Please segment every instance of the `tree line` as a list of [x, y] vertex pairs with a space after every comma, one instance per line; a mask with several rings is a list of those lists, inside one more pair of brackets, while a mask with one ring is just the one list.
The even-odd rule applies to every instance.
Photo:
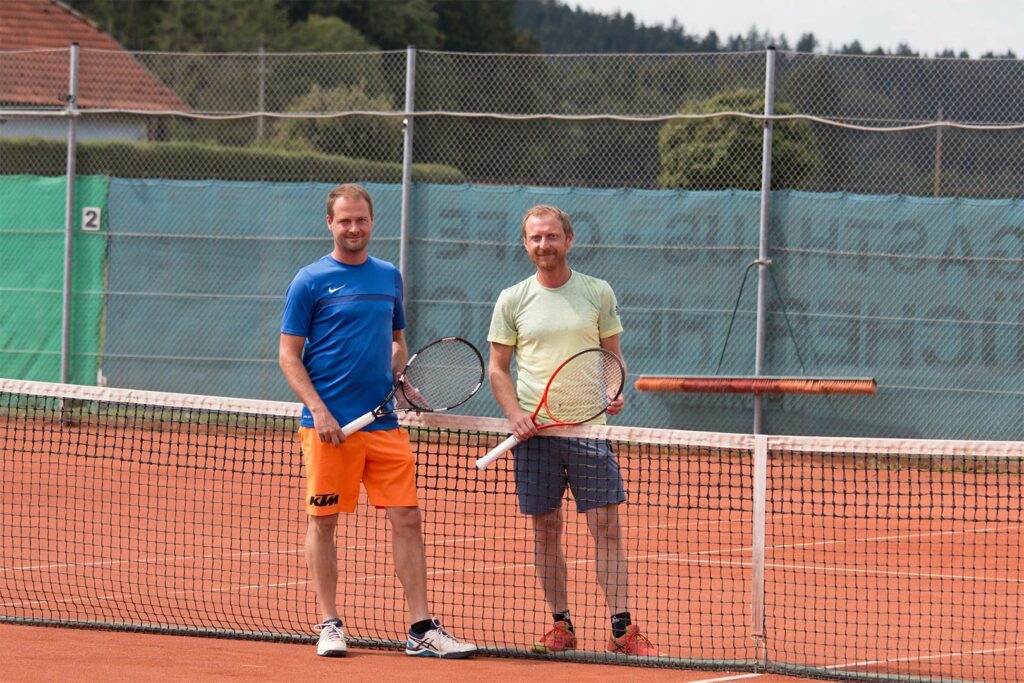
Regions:
[[[781, 50], [813, 53], [823, 47], [813, 33], [804, 33], [792, 44], [785, 34], [774, 35], [751, 27], [746, 34], [721, 37], [713, 29], [703, 36], [688, 34], [676, 18], [668, 26], [647, 26], [638, 22], [632, 13], [607, 15], [587, 11], [577, 7], [573, 8], [561, 0], [519, 0], [516, 4], [516, 25], [530, 33], [540, 44], [542, 53], [627, 53], [730, 52], [762, 50], [772, 45]], [[899, 44], [895, 50], [887, 51], [880, 47], [868, 50], [857, 39], [831, 50], [833, 54], [891, 56], [924, 56], [905, 43]], [[956, 52], [948, 49], [934, 56], [969, 58], [967, 51]], [[979, 57], [987, 58], [1016, 58], [1009, 49], [1005, 54], [989, 52]], [[685, 21], [685, 5], [680, 11]]]
[[[784, 37], [752, 32], [722, 41], [712, 32], [703, 37], [687, 35], [681, 26], [646, 27], [629, 14], [600, 15], [551, 0], [67, 0], [129, 49], [137, 52], [252, 53], [324, 53], [314, 65], [300, 55], [282, 54], [262, 68], [252, 58], [204, 61], [201, 70], [180, 59], [143, 54], [138, 57], [195, 110], [292, 112], [391, 111], [402, 109], [405, 72], [403, 49], [409, 44], [431, 52], [418, 58], [415, 107], [420, 110], [609, 115], [704, 114], [720, 111], [761, 112], [764, 56], [749, 53], [773, 44], [783, 50], [776, 75], [776, 114], [797, 113], [874, 126], [942, 120], [990, 124], [1024, 121], [1024, 62], [1006, 60], [856, 59], [865, 52], [857, 41], [843, 47], [846, 57], [822, 57], [813, 34], [803, 35], [791, 51]], [[455, 168], [470, 182], [591, 187], [676, 187], [690, 189], [759, 188], [761, 122], [724, 117], [645, 124], [612, 120], [509, 122], [480, 118], [417, 118], [415, 161]], [[953, 130], [879, 134], [799, 122], [777, 124], [772, 187], [812, 191], [983, 197], [1019, 197], [1024, 170], [1024, 137], [1019, 130], [985, 132]], [[230, 147], [255, 147], [288, 154], [337, 156], [381, 162], [400, 161], [402, 123], [396, 118], [354, 116], [337, 119], [297, 118], [269, 122], [169, 120], [152, 140], [200, 140]], [[610, 62], [607, 58], [531, 59], [513, 55], [547, 53], [690, 53]], [[261, 85], [266, 85], [266, 102], [256, 103]], [[899, 46], [898, 56], [915, 55], [908, 46]]]
[[[640, 24], [631, 12], [607, 15], [569, 6], [564, 0], [219, 0], [66, 0], [67, 5], [88, 17], [129, 50], [184, 52], [253, 52], [261, 48], [279, 52], [328, 52], [402, 49], [411, 44], [421, 49], [495, 53], [700, 53], [762, 50], [771, 45], [786, 51], [817, 52], [822, 46], [812, 33], [806, 33], [791, 43], [785, 34], [775, 35], [752, 28], [746, 34], [721, 37], [713, 29], [703, 36], [688, 34], [675, 18], [669, 26]], [[880, 47], [869, 50], [857, 39], [832, 51], [839, 54], [866, 55], [923, 56], [905, 43], [889, 53]], [[946, 50], [934, 56], [969, 58], [968, 52]], [[1016, 59], [1012, 51], [1001, 54], [990, 52], [979, 57]]]
[[391, 0], [384, 2], [377, 0], [67, 0], [66, 5], [88, 17], [130, 51], [205, 52], [254, 52], [261, 48], [271, 52], [332, 52], [394, 50], [413, 45], [421, 49], [478, 52], [540, 52], [540, 46], [527, 31], [514, 26], [516, 0]]

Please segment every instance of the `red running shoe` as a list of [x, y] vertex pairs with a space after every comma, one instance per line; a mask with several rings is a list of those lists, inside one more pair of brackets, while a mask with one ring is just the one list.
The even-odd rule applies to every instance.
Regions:
[[556, 621], [552, 629], [545, 633], [541, 640], [533, 644], [532, 651], [541, 654], [546, 654], [557, 653], [576, 649], [577, 643], [575, 634], [569, 628], [569, 624], [564, 621]]
[[655, 657], [660, 655], [648, 638], [642, 635], [636, 624], [628, 625], [624, 634], [618, 638], [613, 637], [609, 639], [606, 650], [611, 653], [641, 656], [650, 656]]

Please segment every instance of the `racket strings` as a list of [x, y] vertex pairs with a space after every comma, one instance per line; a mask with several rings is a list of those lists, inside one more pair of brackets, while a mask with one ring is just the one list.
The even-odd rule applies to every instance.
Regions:
[[624, 373], [620, 362], [612, 353], [598, 349], [592, 349], [574, 356], [563, 365], [551, 379], [547, 392], [545, 405], [548, 416], [558, 423], [582, 423], [597, 417], [620, 395], [624, 380]]
[[482, 383], [483, 369], [482, 359], [476, 349], [466, 342], [455, 339], [435, 343], [418, 352], [405, 371], [405, 381], [401, 390], [412, 407], [419, 409], [437, 411], [454, 407], [464, 402], [476, 392]]

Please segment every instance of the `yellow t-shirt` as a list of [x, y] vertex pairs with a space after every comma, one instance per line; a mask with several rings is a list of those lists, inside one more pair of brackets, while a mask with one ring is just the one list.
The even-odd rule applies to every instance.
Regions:
[[[495, 305], [487, 341], [514, 347], [516, 366], [516, 388], [519, 404], [531, 413], [539, 402], [550, 375], [567, 357], [587, 348], [600, 346], [600, 340], [621, 333], [623, 329], [618, 315], [616, 298], [609, 284], [605, 281], [573, 271], [568, 281], [559, 288], [546, 288], [532, 276], [501, 292]], [[604, 423], [603, 416], [594, 423]]]

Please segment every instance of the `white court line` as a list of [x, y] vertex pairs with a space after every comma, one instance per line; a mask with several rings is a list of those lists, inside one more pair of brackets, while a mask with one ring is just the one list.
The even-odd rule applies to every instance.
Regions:
[[[966, 580], [1008, 583], [1024, 583], [1024, 579], [933, 574], [836, 567], [829, 567], [768, 563], [765, 566], [775, 569], [808, 570], [832, 573], [891, 576], [913, 578], [930, 578], [952, 580]], [[426, 575], [434, 577], [462, 574], [475, 574], [532, 571], [535, 565], [531, 562], [495, 565], [483, 567], [468, 567], [453, 569], [429, 570]], [[312, 582], [306, 580], [279, 583], [239, 585], [169, 592], [163, 595], [181, 596], [208, 593], [225, 593], [307, 585]], [[1, 603], [5, 607], [10, 607], [54, 603], [71, 603], [79, 601], [123, 599], [130, 596], [126, 594], [101, 596], [88, 596], [79, 598]], [[683, 557], [664, 558], [682, 564], [691, 564], [705, 566], [721, 566], [750, 567], [750, 561], [709, 560], [705, 559], [687, 559]], [[393, 579], [394, 574], [377, 574], [347, 575], [340, 581], [344, 584], [354, 584]], [[596, 560], [578, 559], [567, 562], [567, 566], [583, 566], [594, 564]], [[837, 666], [860, 666], [879, 662], [864, 662]], [[643, 559], [643, 556], [630, 556], [629, 560]]]
[[[856, 574], [867, 575], [879, 575], [897, 577], [937, 579], [1017, 584], [1024, 583], [1024, 579], [1019, 578], [942, 574], [919, 572], [824, 566], [775, 563], [766, 563], [765, 566], [775, 569], [805, 570], [815, 572]], [[746, 561], [691, 560], [679, 557], [667, 557], [666, 560], [683, 564], [691, 564], [715, 566], [728, 566], [749, 567], [753, 563]]]
[[[305, 551], [300, 550], [239, 552], [223, 556], [208, 555], [196, 556], [174, 556], [158, 558], [142, 558], [133, 560], [69, 563], [3, 568], [0, 572], [26, 571], [64, 568], [184, 562], [206, 559], [220, 559], [245, 557], [300, 554]], [[53, 604], [87, 604], [92, 601], [115, 601], [145, 595], [141, 593], [123, 594], [92, 595], [69, 598], [10, 602], [0, 603], [1, 607], [18, 607]], [[183, 596], [208, 593], [225, 593], [308, 585], [310, 580], [265, 584], [236, 585], [220, 587], [207, 587], [197, 590], [180, 590], [162, 594], [172, 596]], [[488, 540], [524, 538], [526, 532], [516, 532], [510, 535], [486, 537], [466, 537], [444, 541], [430, 542], [425, 545], [439, 546], [463, 543], [476, 543]], [[355, 576], [347, 575], [340, 583], [352, 584], [394, 578], [393, 574], [368, 574]], [[390, 542], [344, 546], [344, 551], [373, 550], [390, 547]], [[535, 566], [531, 563], [492, 568], [487, 571], [503, 571], [507, 569], [531, 569]], [[428, 571], [428, 576], [459, 573], [455, 571]], [[463, 572], [471, 570], [458, 570]]]
[[298, 554], [304, 551], [299, 550], [289, 550], [287, 551], [261, 551], [241, 552], [224, 555], [190, 555], [168, 556], [87, 562], [65, 563], [57, 563], [0, 568], [0, 572], [34, 571], [48, 569], [59, 569], [81, 567], [89, 567], [110, 566], [139, 564], [180, 563], [209, 559], [217, 560], [234, 558]]
[[[218, 587], [205, 587], [192, 590], [167, 592], [162, 595], [179, 596], [210, 593], [224, 593], [306, 585], [311, 584], [310, 580], [297, 581], [268, 584], [255, 584]], [[430, 577], [472, 573], [494, 573], [532, 571], [535, 567], [533, 562], [478, 567], [469, 567], [454, 569], [429, 570], [426, 575]], [[58, 604], [88, 602], [92, 600], [120, 600], [144, 594], [121, 594], [95, 596], [83, 596], [75, 598], [0, 603], [4, 607], [13, 607], [54, 603]], [[346, 575], [339, 581], [343, 584], [355, 584], [396, 578], [393, 573], [381, 574]], [[567, 566], [577, 566], [593, 564], [594, 560], [580, 560], [567, 561]], [[749, 565], [749, 563], [710, 562], [694, 562], [698, 564], [740, 564]]]
[[[269, 551], [243, 551], [221, 555], [185, 555], [98, 561], [91, 562], [57, 563], [11, 567], [0, 567], [0, 573], [86, 567], [114, 566], [138, 564], [183, 563], [204, 559], [221, 560], [235, 558], [256, 557], [282, 555], [301, 555], [305, 551], [301, 549]], [[426, 546], [438, 547], [442, 546], [479, 543], [491, 540], [507, 540], [524, 538], [528, 535], [524, 532], [517, 532], [512, 534], [482, 537], [463, 537], [438, 541], [425, 542]], [[382, 548], [391, 548], [391, 543], [381, 542], [372, 544], [343, 546], [345, 551], [375, 550]]]
[[691, 683], [717, 683], [721, 682], [755, 678], [765, 675], [761, 673], [748, 673], [746, 674], [742, 674], [719, 677], [708, 679], [703, 679], [690, 682]]
[[[849, 539], [835, 539], [788, 544], [767, 545], [766, 550], [776, 550], [837, 545], [853, 543], [884, 542], [898, 540], [950, 536], [956, 536], [968, 534], [1018, 530], [1024, 528], [1024, 523], [1002, 527], [991, 527], [945, 531], [934, 531], [894, 535], [861, 537]], [[750, 546], [736, 547], [686, 553], [690, 555], [697, 554], [703, 555], [741, 553], [752, 551]]]
[[[869, 575], [896, 576], [1004, 583], [1022, 583], [1020, 579], [958, 575], [948, 575], [917, 572], [773, 563], [765, 565], [777, 569], [791, 569]], [[223, 559], [227, 557], [266, 556], [280, 554], [300, 554], [301, 550], [286, 551], [234, 553], [227, 556], [181, 556], [104, 562], [45, 565], [17, 568], [5, 568], [0, 571], [11, 571], [82, 566], [194, 561], [200, 559]], [[772, 549], [783, 549], [871, 541], [902, 540], [932, 536], [943, 536], [1016, 529], [1024, 525], [1014, 525], [1007, 527], [985, 528], [969, 530], [949, 531], [870, 537], [846, 540], [833, 540], [771, 546]], [[750, 547], [742, 547], [677, 554], [630, 555], [629, 560], [657, 560], [711, 566], [749, 566], [749, 562], [722, 562], [685, 559], [689, 557], [750, 551]], [[435, 570], [427, 573], [433, 576], [473, 573], [495, 573], [533, 569], [533, 563], [514, 563], [481, 568], [469, 567], [451, 570]], [[503, 537], [466, 537], [431, 542], [427, 545], [439, 546], [462, 543], [476, 543], [497, 538], [521, 538], [527, 535], [522, 531]], [[386, 542], [345, 547], [349, 551], [372, 550], [390, 546]], [[391, 575], [367, 575], [355, 577], [349, 576], [347, 581], [351, 583], [371, 581], [380, 578], [389, 578]], [[262, 586], [258, 585], [213, 590], [246, 590], [263, 587], [279, 587], [280, 583]], [[573, 566], [592, 564], [594, 560], [575, 560], [568, 563]], [[307, 581], [294, 584], [304, 585]]]
[[[212, 555], [174, 556], [91, 562], [46, 564], [7, 568], [0, 568], [0, 572], [24, 571], [76, 567], [107, 566], [126, 564], [142, 564], [184, 562], [206, 559], [219, 559], [283, 555], [297, 555], [303, 553], [301, 549], [291, 550], [238, 552], [225, 555]], [[793, 544], [772, 545], [767, 549], [788, 549], [852, 543], [877, 542], [1013, 530], [1024, 528], [1024, 524], [1004, 527], [990, 527], [949, 531], [941, 531], [847, 539], [836, 539]], [[683, 557], [750, 552], [750, 546], [737, 547], [684, 553], [635, 555], [628, 558], [634, 560], [648, 559], [684, 561]], [[439, 546], [477, 543], [490, 540], [523, 538], [529, 535], [523, 531], [504, 536], [472, 537], [431, 541], [425, 545]], [[924, 573], [906, 573], [907, 576], [934, 576], [938, 578], [961, 578], [965, 580], [982, 580], [999, 581], [1000, 579], [982, 577], [931, 575]], [[372, 550], [390, 546], [386, 542], [344, 547], [348, 551]], [[875, 570], [834, 568], [833, 571], [840, 571], [890, 573], [885, 570]], [[810, 568], [806, 566], [777, 564], [772, 566], [787, 568]], [[533, 565], [517, 564], [507, 567], [518, 568]]]
[[823, 669], [844, 669], [856, 667], [869, 666], [892, 663], [921, 661], [964, 657], [976, 655], [995, 654], [1024, 650], [1024, 645], [1015, 645], [1015, 646], [1004, 648], [996, 648], [950, 653], [946, 653], [913, 657], [897, 658], [877, 660], [868, 660], [850, 663], [824, 666]]
[[[127, 564], [144, 564], [186, 562], [205, 559], [219, 559], [301, 554], [303, 549], [293, 550], [236, 552], [225, 555], [187, 555], [75, 563], [57, 563], [16, 567], [0, 567], [0, 573], [77, 567], [112, 566]], [[851, 543], [884, 542], [888, 541], [1017, 530], [1024, 527], [1018, 524], [1001, 527], [986, 527], [982, 528], [854, 538], [850, 539], [836, 539], [769, 546], [765, 550], [774, 550], [824, 546]], [[630, 559], [669, 559], [698, 555], [714, 555], [750, 552], [750, 546], [699, 551], [682, 554], [655, 554], [634, 556]], [[440, 546], [476, 543], [499, 539], [515, 539], [527, 537], [527, 532], [516, 532], [508, 536], [465, 537], [426, 542], [427, 546]], [[348, 551], [371, 550], [389, 546], [386, 542], [344, 547]], [[750, 519], [716, 521], [715, 525], [746, 521]]]
[[[775, 550], [926, 538], [935, 538], [994, 532], [1019, 530], [1024, 524], [948, 531], [936, 531], [773, 545], [768, 550]], [[132, 564], [170, 563], [202, 560], [300, 554], [302, 550], [236, 552], [223, 556], [210, 555], [174, 556], [128, 560], [60, 564], [13, 568], [1, 568], [0, 572], [21, 571], [37, 569]], [[999, 578], [840, 567], [827, 567], [777, 563], [769, 563], [765, 566], [777, 569], [804, 570], [837, 573], [1008, 583], [1024, 583], [1024, 579]], [[1012, 652], [1024, 650], [1024, 644], [1009, 647], [888, 659], [870, 660], [823, 666], [831, 671], [896, 663], [947, 659]], [[749, 546], [679, 554], [631, 555], [630, 560], [652, 559], [707, 566], [751, 566], [749, 561], [714, 560], [702, 556], [749, 552]], [[163, 594], [178, 597], [212, 593], [235, 593], [310, 585], [309, 579], [282, 583], [203, 587], [198, 590], [181, 590]], [[131, 594], [108, 594], [71, 598], [5, 603], [4, 607], [55, 604], [94, 604], [98, 602], [131, 600]], [[443, 570], [428, 571], [429, 576], [472, 573], [496, 573], [508, 571], [533, 571], [533, 562]], [[525, 530], [503, 536], [446, 538], [426, 543], [431, 546], [470, 545], [501, 538], [516, 539], [530, 536]], [[395, 579], [393, 573], [346, 576], [341, 583], [353, 584]], [[763, 677], [761, 673], [723, 676], [695, 681], [691, 683], [720, 683]], [[686, 528], [750, 522], [748, 518], [710, 522], [706, 520], [685, 524]], [[389, 542], [345, 546], [349, 552], [387, 547]], [[590, 564], [594, 561], [582, 559], [569, 562], [573, 566]]]
[[[202, 587], [192, 590], [182, 590], [160, 593], [164, 596], [189, 596], [198, 594], [235, 593], [257, 590], [308, 585], [312, 581], [306, 580], [265, 584], [232, 585], [217, 587]], [[96, 601], [124, 601], [150, 594], [146, 593], [121, 593], [117, 594], [77, 596], [78, 597], [0, 603], [1, 607], [18, 607], [55, 604], [86, 604]], [[518, 565], [502, 565], [481, 570], [473, 569], [447, 570], [429, 570], [427, 576], [440, 576], [448, 574], [483, 571], [494, 572], [513, 570], [533, 569], [534, 565], [530, 563]], [[340, 584], [356, 584], [382, 580], [397, 579], [393, 573], [379, 574], [347, 575], [340, 580]]]
[[[151, 593], [127, 593], [79, 596], [67, 598], [0, 603], [1, 607], [19, 607], [39, 605], [66, 604], [89, 604], [100, 601], [129, 602], [136, 598], [153, 596]], [[250, 590], [262, 590], [270, 588], [275, 588], [305, 585], [311, 583], [310, 579], [305, 581], [285, 582], [266, 584], [243, 585], [212, 588], [207, 587], [197, 590], [182, 590], [158, 593], [161, 597], [168, 596], [193, 596], [197, 594], [240, 593]], [[353, 583], [347, 580], [343, 583]]]
[[[1021, 579], [936, 574], [916, 572], [772, 563], [767, 563], [768, 568], [791, 569], [869, 575], [902, 576], [910, 578], [928, 578], [1007, 583], [1022, 583]], [[126, 564], [192, 561], [200, 559], [223, 559], [227, 557], [246, 557], [301, 553], [301, 550], [232, 553], [226, 556], [202, 555], [86, 563], [76, 563], [0, 569], [4, 572], [35, 569]], [[780, 549], [872, 541], [902, 540], [933, 536], [944, 536], [1017, 529], [1024, 525], [1001, 527], [920, 533], [778, 545], [770, 549]], [[750, 551], [749, 547], [701, 551], [684, 554], [630, 555], [629, 560], [651, 559], [709, 566], [750, 566], [749, 562], [739, 561], [735, 562], [685, 558], [696, 556]], [[489, 567], [468, 567], [450, 570], [428, 570], [428, 576], [474, 573], [499, 573], [507, 571], [531, 571], [534, 567], [533, 562], [496, 565]], [[308, 585], [310, 580], [283, 583], [242, 585], [187, 591], [175, 591], [168, 595], [191, 595], [196, 593], [239, 592], [289, 586]], [[439, 546], [466, 543], [470, 544], [497, 538], [521, 538], [529, 535], [524, 532], [516, 532], [505, 537], [464, 537], [430, 542], [426, 545]], [[392, 574], [370, 574], [357, 576], [347, 575], [343, 583], [360, 583], [393, 578]], [[388, 542], [344, 547], [348, 552], [389, 547]], [[76, 602], [74, 598], [54, 601], [30, 601], [4, 604], [5, 607], [35, 604]], [[120, 596], [87, 596], [83, 601], [116, 599]], [[594, 560], [579, 559], [568, 562], [572, 566], [593, 564]], [[736, 520], [725, 520], [716, 523], [729, 523]]]
[[[709, 520], [697, 520], [686, 523], [683, 528], [693, 528], [701, 526], [705, 526], [709, 527], [729, 524], [744, 523], [749, 523], [753, 521], [751, 517], [719, 520], [713, 522]], [[656, 525], [644, 528], [657, 529], [677, 529], [682, 528], [677, 525], [664, 524], [662, 525]]]
[[[777, 563], [766, 563], [766, 567], [774, 569], [784, 569], [816, 572], [913, 578], [1016, 584], [1024, 584], [1024, 578], [992, 577], [873, 569]], [[732, 561], [726, 560], [692, 559], [676, 555], [670, 556], [628, 556], [626, 560], [633, 561], [652, 558], [682, 564], [710, 566], [750, 567], [752, 562], [740, 560]], [[484, 573], [498, 573], [506, 571], [530, 570], [534, 568], [534, 563], [517, 563], [482, 567], [466, 567], [449, 570], [433, 570], [427, 574], [439, 576], [457, 574]], [[584, 566], [595, 563], [594, 559], [567, 560], [567, 566]]]
[[769, 549], [783, 549], [852, 543], [883, 542], [897, 540], [905, 540], [917, 538], [921, 538], [964, 535], [970, 534], [1017, 530], [1024, 528], [1024, 523], [1001, 527], [986, 527], [974, 529], [967, 529], [944, 531], [936, 531], [883, 536], [879, 536], [848, 539], [834, 539], [827, 541], [820, 541], [801, 543], [773, 545]]

